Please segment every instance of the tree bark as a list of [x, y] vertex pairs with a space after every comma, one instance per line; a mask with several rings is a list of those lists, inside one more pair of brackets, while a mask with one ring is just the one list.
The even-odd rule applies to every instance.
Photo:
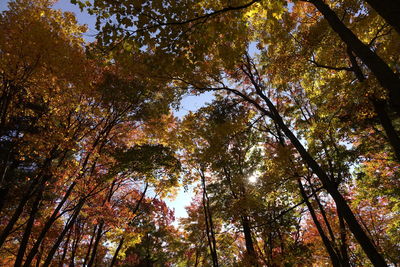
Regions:
[[47, 176], [38, 179], [40, 180], [36, 183], [32, 183], [27, 191], [23, 196], [18, 205], [11, 218], [4, 229], [3, 230], [0, 236], [0, 246], [1, 248], [6, 239], [12, 230], [14, 226], [20, 217], [25, 207], [29, 200], [34, 194], [36, 186], [40, 187], [51, 177]]
[[89, 259], [90, 254], [92, 247], [95, 236], [97, 229], [98, 225], [95, 225], [93, 232], [93, 235], [92, 233], [88, 248], [86, 255], [84, 259], [83, 266], [86, 266], [86, 264]]
[[[388, 114], [385, 108], [386, 104], [385, 100], [379, 100], [373, 97], [370, 100], [374, 107], [374, 111], [376, 112], [382, 126], [386, 134], [388, 141], [392, 148], [398, 161], [400, 161], [400, 138], [396, 131]], [[347, 52], [349, 56], [352, 66], [351, 68], [359, 82], [361, 83], [365, 81], [365, 77], [362, 71], [357, 62], [352, 50], [349, 47]]]
[[95, 241], [93, 246], [93, 250], [89, 261], [87, 267], [92, 267], [94, 263], [96, 257], [98, 245], [99, 245], [101, 237], [102, 237], [103, 228], [104, 224], [104, 221], [101, 221], [98, 227], [98, 228]]
[[241, 216], [241, 219], [243, 231], [245, 239], [246, 250], [252, 265], [254, 266], [258, 266], [257, 261], [257, 256], [254, 247], [253, 239], [252, 238], [252, 234], [249, 221], [248, 216], [244, 215], [245, 216]]
[[50, 264], [60, 244], [64, 238], [66, 234], [74, 224], [76, 219], [79, 214], [82, 207], [85, 202], [83, 198], [78, 204], [72, 216], [63, 230], [60, 234], [56, 241], [49, 252], [44, 263], [41, 267], [48, 267]]
[[70, 240], [72, 234], [73, 228], [71, 228], [68, 233], [67, 238], [64, 245], [63, 252], [63, 253], [59, 262], [59, 267], [63, 267], [64, 265], [64, 261], [66, 257], [67, 253]]
[[397, 74], [374, 52], [365, 44], [342, 22], [334, 11], [322, 0], [307, 0], [306, 2], [312, 3], [324, 17], [328, 22], [331, 27], [354, 53], [355, 53], [357, 57], [361, 59], [364, 64], [368, 67], [377, 79], [383, 88], [387, 89], [389, 96], [389, 101], [399, 115], [400, 113], [400, 80]]
[[298, 179], [298, 183], [302, 197], [306, 204], [311, 216], [320, 236], [329, 255], [333, 266], [336, 267], [341, 267], [340, 260], [333, 247], [331, 243], [325, 233], [316, 215], [315, 211], [310, 202], [300, 179], [299, 177]]
[[400, 139], [393, 125], [391, 120], [388, 115], [388, 114], [385, 109], [385, 105], [384, 101], [382, 101], [375, 99], [371, 99], [371, 101], [374, 107], [375, 112], [376, 112], [378, 117], [385, 132], [390, 145], [391, 145], [397, 161], [400, 161]]
[[111, 262], [110, 267], [113, 267], [116, 262], [119, 252], [122, 247], [124, 242], [124, 238], [121, 238], [121, 239], [116, 250], [114, 254]]
[[216, 243], [213, 224], [212, 221], [210, 210], [208, 202], [208, 198], [206, 188], [205, 177], [203, 171], [200, 171], [200, 173], [203, 189], [203, 206], [205, 218], [206, 233], [207, 235], [210, 252], [213, 264], [214, 267], [218, 267], [219, 266], [218, 261], [218, 257], [216, 249]]
[[284, 122], [282, 118], [273, 104], [263, 93], [259, 87], [253, 82], [256, 87], [257, 92], [267, 105], [270, 111], [269, 113], [259, 105], [255, 106], [267, 115], [272, 115], [272, 119], [276, 122], [279, 127], [288, 138], [296, 149], [304, 161], [317, 176], [326, 190], [331, 195], [337, 206], [341, 211], [351, 231], [374, 266], [379, 267], [383, 267], [387, 266], [386, 262], [363, 229], [357, 220], [347, 202], [338, 190], [336, 184], [331, 181], [329, 177], [321, 167], [308, 152], [297, 138]]
[[63, 198], [57, 206], [55, 210], [53, 212], [51, 216], [46, 222], [41, 231], [38, 237], [28, 255], [23, 266], [23, 267], [27, 267], [31, 266], [31, 263], [35, 256], [48, 231], [49, 231], [51, 227], [56, 220], [59, 212], [71, 193], [77, 182], [73, 182], [69, 187]]
[[340, 251], [342, 262], [343, 267], [351, 267], [350, 263], [350, 259], [348, 255], [347, 236], [345, 224], [344, 219], [339, 210], [337, 210], [339, 222], [340, 230]]
[[385, 19], [388, 24], [390, 24], [400, 35], [400, 1], [396, 0], [365, 0], [381, 17]]
[[24, 232], [20, 245], [14, 265], [14, 267], [20, 267], [22, 264], [25, 253], [31, 233], [35, 218], [36, 215], [39, 209], [40, 201], [41, 201], [44, 188], [43, 184], [42, 187], [38, 193], [36, 198], [32, 206], [28, 221], [26, 226]]
[[338, 190], [337, 186], [334, 182], [330, 181], [330, 178], [322, 168], [308, 152], [304, 147], [299, 140], [288, 127], [285, 123], [274, 105], [270, 100], [263, 92], [261, 88], [251, 75], [247, 73], [258, 94], [268, 107], [270, 111], [268, 111], [253, 100], [247, 96], [235, 90], [231, 91], [240, 96], [251, 103], [264, 114], [270, 117], [276, 123], [298, 152], [303, 160], [319, 179], [324, 187], [331, 196], [335, 202], [337, 207], [341, 210], [343, 216], [346, 221], [349, 228], [364, 251], [375, 267], [386, 267], [387, 265], [384, 259], [372, 242], [359, 223], [347, 202]]

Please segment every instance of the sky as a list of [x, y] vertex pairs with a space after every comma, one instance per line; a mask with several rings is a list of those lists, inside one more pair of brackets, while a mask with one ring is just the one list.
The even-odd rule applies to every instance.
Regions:
[[[84, 35], [85, 40], [89, 42], [94, 41], [96, 33], [95, 26], [96, 18], [84, 11], [81, 11], [78, 6], [70, 3], [70, 0], [59, 0], [54, 6], [55, 9], [59, 9], [66, 11], [73, 12], [75, 15], [79, 24], [86, 24], [88, 27], [88, 31]], [[193, 95], [189, 95], [183, 98], [179, 110], [173, 112], [177, 117], [181, 118], [186, 115], [190, 111], [195, 111], [203, 106], [207, 103], [211, 102], [213, 98], [212, 92], [207, 92], [200, 95], [195, 96]], [[183, 217], [187, 217], [187, 213], [184, 207], [189, 205], [191, 201], [193, 196], [193, 192], [190, 187], [186, 191], [182, 186], [179, 190], [174, 200], [168, 199], [164, 199], [169, 207], [175, 210], [175, 216], [177, 219]], [[6, 10], [7, 6], [8, 0], [0, 0], [0, 11]]]

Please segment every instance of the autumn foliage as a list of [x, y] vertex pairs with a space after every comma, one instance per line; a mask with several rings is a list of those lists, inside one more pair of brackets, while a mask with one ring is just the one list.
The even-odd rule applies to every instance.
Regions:
[[[0, 14], [0, 266], [149, 266], [337, 266], [400, 266], [400, 116], [400, 3], [390, 0], [204, 0], [200, 1], [124, 0], [70, 1], [97, 19], [95, 41], [89, 42], [83, 38], [88, 26], [78, 24], [73, 13], [57, 10], [52, 0], [13, 0]], [[204, 92], [213, 92], [213, 101], [180, 117], [175, 112], [186, 95], [197, 95], [200, 100]], [[193, 193], [186, 217], [176, 218], [172, 207], [166, 204], [183, 188]]]

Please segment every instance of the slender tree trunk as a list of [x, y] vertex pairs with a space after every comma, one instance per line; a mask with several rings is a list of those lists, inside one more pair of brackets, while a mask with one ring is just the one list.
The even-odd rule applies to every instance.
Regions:
[[26, 225], [25, 229], [20, 245], [15, 262], [14, 267], [20, 267], [22, 263], [31, 233], [35, 218], [37, 213], [39, 209], [40, 201], [41, 201], [44, 188], [43, 184], [42, 187], [38, 193], [36, 198], [32, 206], [28, 221]]
[[63, 230], [60, 234], [47, 256], [45, 261], [42, 267], [48, 267], [50, 264], [60, 244], [64, 238], [67, 232], [68, 232], [75, 222], [76, 219], [79, 214], [82, 207], [85, 201], [82, 198], [78, 204], [72, 216]]
[[322, 0], [303, 0], [312, 3], [324, 17], [328, 22], [331, 27], [340, 37], [346, 44], [362, 61], [371, 71], [375, 76], [381, 85], [383, 87], [388, 90], [390, 103], [392, 104], [397, 113], [400, 113], [400, 79], [388, 65], [374, 52], [365, 44], [342, 22], [334, 11]]
[[336, 204], [336, 205], [342, 214], [350, 230], [353, 234], [374, 266], [379, 267], [386, 267], [387, 265], [382, 255], [378, 251], [371, 240], [362, 228], [355, 216], [348, 205], [347, 202], [336, 188], [333, 188], [330, 193]]
[[83, 224], [78, 226], [79, 227], [75, 227], [75, 236], [72, 245], [70, 262], [69, 267], [74, 267], [75, 265], [75, 259], [76, 251], [78, 247], [78, 245], [82, 238], [82, 232], [84, 228], [85, 224], [85, 221]]
[[339, 222], [340, 230], [340, 251], [342, 262], [343, 267], [351, 267], [350, 263], [350, 259], [348, 255], [347, 236], [345, 223], [344, 219], [339, 210], [337, 210]]
[[16, 223], [20, 217], [26, 205], [31, 197], [33, 197], [38, 190], [41, 190], [42, 186], [45, 186], [45, 184], [52, 176], [46, 173], [49, 171], [48, 169], [52, 162], [57, 156], [56, 149], [57, 151], [57, 146], [52, 148], [50, 152], [50, 156], [44, 160], [43, 164], [39, 173], [35, 179], [31, 182], [27, 190], [23, 195], [18, 205], [18, 206], [13, 215], [0, 235], [0, 249]]
[[[373, 97], [370, 99], [372, 103], [383, 128], [386, 134], [388, 141], [392, 148], [398, 161], [400, 161], [400, 138], [394, 127], [390, 118], [385, 108], [386, 104], [385, 101], [377, 99]], [[365, 81], [365, 77], [362, 71], [357, 62], [352, 50], [349, 47], [347, 52], [349, 56], [352, 65], [352, 69], [357, 79], [361, 83]]]
[[254, 247], [254, 242], [253, 244], [252, 234], [249, 221], [248, 216], [244, 215], [241, 217], [242, 226], [245, 239], [246, 250], [252, 265], [253, 266], [258, 266], [257, 260], [257, 256]]
[[219, 266], [218, 261], [217, 248], [215, 234], [215, 230], [214, 226], [212, 213], [209, 204], [209, 199], [206, 191], [205, 190], [206, 206], [210, 229], [211, 238], [213, 246], [214, 259], [216, 263], [217, 266]]
[[195, 258], [195, 262], [194, 267], [198, 267], [198, 262], [199, 261], [198, 257], [199, 259], [198, 254], [198, 250], [196, 247]]
[[[88, 264], [88, 267], [92, 267], [95, 262], [96, 255], [97, 253], [97, 249], [101, 239], [104, 225], [104, 220], [101, 220], [100, 224], [99, 225], [95, 241], [93, 248], [92, 254]], [[113, 190], [116, 182], [116, 180], [114, 179], [110, 187], [110, 189], [107, 195], [102, 204], [103, 207], [106, 203], [111, 201], [111, 198], [113, 194]], [[147, 183], [146, 185], [146, 190], [147, 188]], [[145, 193], [144, 191], [144, 193], [143, 196]]]
[[91, 251], [94, 239], [96, 235], [98, 225], [95, 225], [93, 232], [93, 235], [92, 233], [88, 248], [86, 255], [84, 259], [83, 266], [86, 266], [86, 264], [89, 259], [89, 258]]
[[60, 259], [59, 263], [59, 267], [63, 267], [64, 265], [64, 260], [65, 260], [68, 249], [69, 244], [72, 233], [73, 229], [72, 231], [73, 228], [71, 228], [68, 233], [67, 238], [64, 245], [63, 252], [63, 253]]
[[385, 19], [388, 24], [390, 24], [400, 35], [400, 1], [396, 0], [365, 0], [381, 17]]
[[343, 216], [346, 221], [349, 228], [374, 266], [379, 267], [386, 267], [387, 265], [384, 259], [372, 242], [359, 223], [347, 202], [338, 190], [336, 184], [331, 181], [329, 177], [321, 167], [303, 146], [299, 140], [288, 127], [273, 104], [263, 92], [261, 88], [251, 75], [253, 74], [246, 73], [249, 77], [256, 90], [257, 94], [264, 100], [270, 111], [265, 109], [252, 99], [236, 90], [228, 90], [233, 92], [247, 101], [248, 101], [264, 114], [270, 117], [279, 127], [290, 141], [300, 155], [303, 160], [319, 179], [324, 187], [331, 196], [335, 202], [337, 207], [341, 210]]
[[110, 267], [113, 267], [116, 262], [119, 252], [122, 247], [124, 242], [124, 238], [121, 238], [121, 239], [116, 250], [114, 254], [111, 262]]
[[346, 221], [349, 228], [374, 266], [379, 267], [385, 267], [387, 265], [384, 259], [372, 242], [359, 223], [347, 202], [338, 190], [336, 184], [331, 181], [329, 177], [321, 167], [308, 152], [297, 138], [284, 122], [282, 118], [273, 104], [264, 94], [258, 85], [252, 81], [256, 88], [258, 94], [265, 102], [270, 110], [270, 112], [268, 112], [255, 102], [256, 107], [265, 114], [269, 116], [276, 122], [279, 127], [288, 138], [296, 149], [304, 161], [320, 180], [324, 187], [331, 196], [335, 202], [337, 207], [340, 209]]
[[103, 228], [104, 224], [104, 221], [101, 221], [98, 228], [95, 241], [93, 246], [93, 250], [89, 261], [87, 266], [90, 267], [92, 267], [94, 263], [96, 257], [98, 245], [99, 245], [101, 237], [102, 237]]
[[387, 138], [395, 154], [397, 161], [400, 161], [400, 139], [393, 125], [391, 120], [388, 115], [388, 114], [385, 109], [385, 105], [384, 101], [380, 101], [375, 99], [371, 99], [372, 103], [373, 103], [374, 109], [377, 114], [383, 128], [387, 136]]
[[47, 180], [46, 178], [42, 178], [38, 183], [39, 184], [32, 183], [27, 191], [23, 196], [18, 205], [13, 215], [2, 232], [0, 236], [0, 246], [1, 248], [10, 233], [23, 212], [24, 209], [30, 198], [34, 195], [33, 192], [36, 191], [35, 188], [37, 184], [40, 188]]
[[39, 250], [38, 254], [36, 258], [36, 267], [40, 267], [42, 255], [43, 253], [43, 244]]
[[325, 233], [316, 215], [315, 211], [310, 202], [300, 179], [299, 177], [298, 179], [298, 183], [302, 197], [306, 204], [312, 218], [321, 238], [330, 257], [333, 266], [336, 267], [341, 267], [340, 260], [333, 247], [331, 243]]
[[310, 180], [308, 180], [308, 181], [316, 202], [323, 218], [329, 234], [331, 238], [332, 243], [335, 244], [335, 237], [332, 229], [330, 224], [323, 206], [321, 203], [319, 198], [312, 185]]
[[38, 251], [38, 250], [46, 235], [55, 221], [57, 220], [58, 214], [64, 204], [70, 195], [72, 191], [76, 184], [76, 182], [73, 182], [69, 187], [63, 198], [57, 206], [50, 217], [46, 222], [41, 231], [38, 237], [29, 253], [23, 266], [23, 267], [27, 267], [31, 266], [31, 263], [35, 256]]
[[9, 189], [8, 185], [7, 187], [1, 187], [0, 190], [0, 212], [1, 212], [3, 208], [6, 201], [9, 190]]
[[203, 171], [200, 171], [200, 173], [203, 189], [203, 206], [205, 218], [206, 233], [207, 235], [210, 252], [213, 264], [214, 267], [218, 267], [219, 266], [218, 262], [218, 258], [216, 248], [216, 244], [213, 226], [211, 221], [210, 220], [211, 215], [208, 203], [208, 198], [206, 188], [205, 177]]

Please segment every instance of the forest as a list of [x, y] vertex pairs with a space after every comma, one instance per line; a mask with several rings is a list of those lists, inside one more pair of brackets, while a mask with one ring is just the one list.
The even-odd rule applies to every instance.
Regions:
[[[0, 266], [29, 267], [165, 267], [231, 267], [311, 267], [400, 266], [400, 0], [65, 0], [95, 20], [95, 34], [88, 40], [88, 26], [77, 22], [75, 13], [54, 7], [56, 0], [10, 0], [0, 12]], [[176, 116], [183, 99], [189, 95], [200, 98], [207, 93], [213, 96], [206, 104], [181, 116]], [[169, 202], [183, 191], [190, 192], [185, 216], [177, 217]]]

